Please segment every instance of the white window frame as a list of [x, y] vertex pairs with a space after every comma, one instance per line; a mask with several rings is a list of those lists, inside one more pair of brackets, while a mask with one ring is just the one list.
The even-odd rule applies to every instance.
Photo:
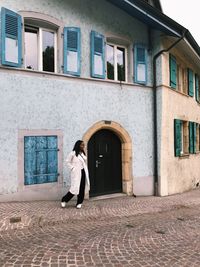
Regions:
[[[125, 81], [121, 81], [123, 82], [127, 82], [127, 77], [128, 67], [127, 60], [128, 58], [127, 54], [127, 50], [128, 50], [126, 46], [115, 44], [116, 43], [107, 42], [106, 45], [108, 45], [113, 46], [114, 50], [114, 80], [112, 81], [120, 81], [118, 80], [117, 63], [117, 47], [122, 48], [124, 49], [125, 53]], [[110, 81], [112, 80], [110, 79], [108, 79], [107, 74], [107, 48], [106, 50], [106, 79]]]
[[[54, 52], [55, 50], [54, 57], [54, 72], [52, 73], [57, 73], [57, 66], [58, 68], [57, 59], [57, 32], [54, 30], [47, 28], [45, 28], [33, 25], [25, 24], [25, 29], [27, 25], [28, 26], [31, 26], [37, 28], [38, 28], [38, 71], [43, 71], [43, 58], [42, 56], [43, 52], [42, 47], [43, 35], [43, 31], [47, 31], [53, 33], [54, 33]], [[25, 56], [25, 67], [26, 65], [26, 55]], [[24, 52], [26, 53], [26, 51]], [[25, 34], [25, 31], [24, 32]]]

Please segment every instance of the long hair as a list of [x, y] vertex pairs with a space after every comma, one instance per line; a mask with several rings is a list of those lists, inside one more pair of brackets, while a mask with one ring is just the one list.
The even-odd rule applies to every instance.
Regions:
[[73, 152], [74, 150], [77, 157], [80, 152], [81, 151], [84, 155], [85, 153], [85, 152], [80, 150], [80, 146], [83, 141], [82, 140], [78, 140], [78, 142], [77, 140], [74, 146], [73, 150]]

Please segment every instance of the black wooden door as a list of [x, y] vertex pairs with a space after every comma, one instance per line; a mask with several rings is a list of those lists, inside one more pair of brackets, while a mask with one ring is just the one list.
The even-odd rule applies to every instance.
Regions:
[[90, 191], [90, 196], [95, 196], [120, 192], [122, 192], [122, 173], [121, 150], [121, 143], [119, 139], [112, 131], [108, 130], [100, 130], [93, 135], [90, 140], [88, 144], [88, 162], [90, 177], [90, 184], [91, 182]]

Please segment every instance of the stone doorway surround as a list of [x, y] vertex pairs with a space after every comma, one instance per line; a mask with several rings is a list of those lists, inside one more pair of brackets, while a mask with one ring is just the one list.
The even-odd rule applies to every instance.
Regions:
[[82, 140], [84, 141], [86, 147], [88, 147], [88, 143], [91, 137], [98, 131], [102, 129], [107, 129], [114, 132], [119, 138], [121, 142], [122, 146], [122, 189], [124, 194], [125, 192], [128, 196], [133, 194], [133, 187], [132, 166], [132, 144], [131, 139], [127, 131], [119, 124], [115, 122], [111, 121], [101, 121], [96, 123], [91, 127], [90, 127], [87, 131], [83, 136]]

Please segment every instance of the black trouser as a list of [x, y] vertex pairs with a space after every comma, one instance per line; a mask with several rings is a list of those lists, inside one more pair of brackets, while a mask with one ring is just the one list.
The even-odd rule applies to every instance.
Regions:
[[[85, 172], [83, 168], [81, 171], [81, 180], [79, 189], [79, 193], [77, 197], [77, 205], [79, 204], [83, 204], [82, 203], [84, 199], [85, 189]], [[73, 195], [70, 191], [62, 198], [61, 202], [67, 202], [71, 199], [73, 198], [74, 194]]]

